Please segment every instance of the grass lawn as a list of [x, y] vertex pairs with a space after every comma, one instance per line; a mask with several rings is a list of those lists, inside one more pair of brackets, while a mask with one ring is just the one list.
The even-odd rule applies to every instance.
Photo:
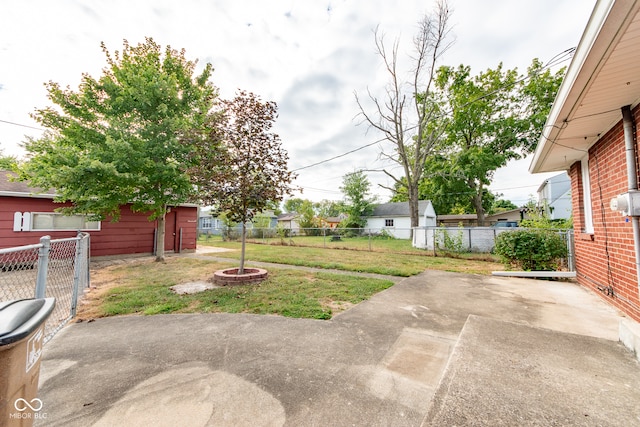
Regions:
[[[414, 275], [428, 269], [479, 274], [489, 274], [493, 271], [505, 269], [491, 254], [468, 254], [456, 258], [441, 256], [433, 256], [423, 250], [407, 252], [355, 250], [333, 249], [325, 249], [321, 247], [289, 246], [266, 244], [247, 244], [246, 251], [246, 259], [250, 261], [271, 262], [285, 264], [360, 272], [364, 272], [406, 277]], [[238, 259], [240, 255], [240, 242], [224, 242], [220, 239], [209, 238], [201, 240], [197, 244], [233, 249], [234, 251], [210, 254], [211, 256]], [[387, 240], [389, 245], [398, 245], [398, 241], [410, 247], [410, 243], [404, 240]], [[312, 236], [310, 239], [319, 239]]]
[[294, 317], [329, 319], [333, 315], [369, 298], [374, 294], [391, 286], [393, 281], [321, 272], [311, 272], [287, 269], [269, 269], [269, 278], [260, 284], [218, 288], [191, 295], [176, 295], [168, 288], [176, 284], [199, 280], [205, 280], [212, 276], [215, 270], [232, 266], [236, 264], [177, 257], [168, 259], [163, 263], [156, 263], [150, 260], [140, 260], [121, 265], [106, 267], [93, 272], [92, 283], [96, 288], [87, 294], [78, 312], [78, 319], [85, 320], [97, 317], [132, 314], [187, 313], [210, 313], [214, 312], [272, 314]]
[[[191, 295], [177, 295], [168, 288], [174, 285], [188, 282], [209, 280], [215, 270], [237, 266], [240, 253], [240, 243], [210, 239], [198, 242], [200, 246], [208, 245], [230, 249], [232, 251], [211, 253], [211, 260], [180, 257], [169, 257], [165, 263], [156, 263], [149, 259], [131, 259], [122, 264], [92, 270], [92, 290], [84, 298], [78, 312], [78, 319], [83, 320], [99, 317], [130, 314], [189, 313], [209, 313], [214, 312], [272, 314], [293, 317], [327, 319], [391, 286], [393, 282], [389, 280], [326, 272], [311, 272], [293, 269], [268, 268], [269, 278], [260, 284], [218, 288]], [[467, 258], [432, 257], [423, 251], [382, 251], [331, 249], [318, 247], [247, 244], [246, 255], [248, 265], [256, 261], [406, 277], [417, 274], [427, 269], [480, 274], [503, 269], [502, 265], [493, 261], [483, 261], [472, 255]], [[403, 241], [388, 240], [390, 245], [407, 244]]]

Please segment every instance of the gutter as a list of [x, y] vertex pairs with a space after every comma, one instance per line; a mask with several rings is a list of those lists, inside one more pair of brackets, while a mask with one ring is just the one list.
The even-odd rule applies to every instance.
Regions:
[[[633, 118], [630, 106], [628, 105], [621, 108], [623, 119], [623, 129], [625, 146], [628, 187], [629, 192], [633, 192], [638, 190], [638, 184], [636, 162], [637, 155], [635, 151], [634, 130]], [[636, 216], [631, 216], [633, 230], [633, 234], [635, 258], [637, 281], [637, 285], [640, 291], [640, 217]]]

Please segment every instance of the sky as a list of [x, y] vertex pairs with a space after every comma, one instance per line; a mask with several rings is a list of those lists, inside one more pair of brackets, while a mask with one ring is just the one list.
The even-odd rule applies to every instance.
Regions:
[[[185, 50], [187, 58], [214, 65], [212, 81], [224, 99], [231, 99], [239, 88], [258, 94], [262, 99], [277, 102], [279, 116], [274, 127], [289, 155], [289, 166], [298, 176], [294, 184], [303, 190], [294, 195], [314, 201], [342, 199], [340, 188], [344, 174], [365, 169], [379, 202], [388, 202], [393, 181], [381, 172], [383, 168], [400, 177], [402, 172], [380, 158], [380, 151], [390, 146], [380, 142], [381, 135], [362, 122], [354, 93], [369, 107], [367, 94], [382, 98], [389, 77], [375, 48], [374, 30], [378, 28], [390, 44], [398, 39], [400, 72], [410, 78], [412, 40], [421, 17], [433, 11], [434, 0], [215, 0], [55, 0], [12, 0], [4, 2], [0, 22], [0, 149], [4, 155], [24, 156], [21, 144], [27, 136], [37, 138], [43, 132], [29, 114], [50, 104], [43, 84], [50, 80], [77, 90], [83, 72], [98, 78], [107, 61], [99, 45], [104, 41], [109, 51], [121, 50], [125, 39], [133, 46], [150, 36], [159, 44]], [[524, 72], [534, 57], [545, 63], [564, 50], [577, 46], [596, 0], [449, 0], [452, 44], [438, 65], [469, 65], [474, 74], [500, 64]], [[520, 206], [533, 196], [542, 182], [557, 173], [529, 175], [529, 157], [496, 171], [490, 190]]]

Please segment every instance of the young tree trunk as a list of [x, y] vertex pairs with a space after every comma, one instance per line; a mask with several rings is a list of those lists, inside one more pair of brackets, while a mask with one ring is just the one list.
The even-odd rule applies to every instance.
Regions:
[[240, 262], [240, 266], [238, 270], [238, 274], [244, 274], [245, 253], [246, 241], [246, 223], [242, 221], [241, 242], [241, 249]]
[[166, 213], [166, 209], [164, 214], [160, 217], [158, 217], [157, 222], [156, 248], [156, 257], [155, 262], [162, 262], [165, 260], [164, 253], [165, 235]]

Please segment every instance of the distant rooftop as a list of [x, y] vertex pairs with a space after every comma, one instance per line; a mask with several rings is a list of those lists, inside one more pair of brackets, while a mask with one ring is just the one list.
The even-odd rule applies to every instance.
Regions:
[[13, 181], [13, 179], [17, 178], [17, 174], [13, 172], [5, 170], [0, 170], [0, 196], [28, 197], [47, 198], [53, 198], [57, 195], [50, 190], [45, 190], [38, 188], [30, 187], [27, 182], [21, 181]]

